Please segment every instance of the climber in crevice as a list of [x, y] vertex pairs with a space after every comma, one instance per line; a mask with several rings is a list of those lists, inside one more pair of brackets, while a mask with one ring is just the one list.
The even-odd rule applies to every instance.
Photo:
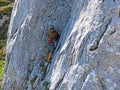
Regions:
[[48, 62], [51, 62], [52, 57], [57, 45], [59, 40], [59, 36], [58, 32], [54, 29], [54, 26], [50, 26], [48, 32], [46, 34], [48, 35], [49, 49], [49, 53], [47, 59]]

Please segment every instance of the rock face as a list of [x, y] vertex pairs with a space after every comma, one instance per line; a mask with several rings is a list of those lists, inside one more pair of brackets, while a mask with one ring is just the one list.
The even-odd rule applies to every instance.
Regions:
[[[8, 33], [7, 48], [6, 62], [3, 83], [3, 90], [120, 90], [119, 85], [120, 87], [120, 0], [16, 0], [14, 6]], [[52, 59], [52, 63], [48, 64], [45, 59], [47, 56], [48, 50], [48, 46], [47, 37], [45, 34], [48, 29], [49, 25], [54, 25], [57, 30], [61, 36], [57, 47], [55, 51]]]
[[[7, 33], [6, 35], [8, 28], [10, 19], [11, 18], [6, 15], [1, 15], [0, 24], [0, 40], [2, 40], [7, 38]], [[1, 48], [1, 43], [0, 46]]]
[[4, 18], [0, 19], [0, 27], [2, 27], [5, 22], [9, 20], [9, 17], [7, 15], [3, 15], [3, 17]]

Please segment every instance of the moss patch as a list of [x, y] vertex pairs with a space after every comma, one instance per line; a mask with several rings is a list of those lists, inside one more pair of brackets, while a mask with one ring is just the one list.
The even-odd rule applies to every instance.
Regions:
[[31, 81], [32, 86], [33, 85], [37, 78], [37, 76], [35, 76]]
[[4, 60], [0, 60], [0, 90], [1, 90], [2, 86], [2, 76], [4, 71], [4, 67], [5, 61]]

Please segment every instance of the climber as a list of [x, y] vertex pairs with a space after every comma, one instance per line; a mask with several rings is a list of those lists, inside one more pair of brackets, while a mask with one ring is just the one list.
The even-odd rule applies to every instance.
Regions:
[[52, 58], [52, 56], [57, 45], [58, 44], [59, 36], [58, 32], [54, 29], [54, 26], [50, 26], [48, 32], [46, 34], [48, 35], [49, 49], [50, 52], [49, 53], [47, 59], [48, 62], [52, 62], [50, 61]]

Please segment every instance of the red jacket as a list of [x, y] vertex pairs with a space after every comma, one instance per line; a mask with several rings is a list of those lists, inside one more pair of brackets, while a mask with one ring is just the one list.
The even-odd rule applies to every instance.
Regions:
[[49, 43], [53, 43], [53, 38], [49, 37], [48, 40]]

